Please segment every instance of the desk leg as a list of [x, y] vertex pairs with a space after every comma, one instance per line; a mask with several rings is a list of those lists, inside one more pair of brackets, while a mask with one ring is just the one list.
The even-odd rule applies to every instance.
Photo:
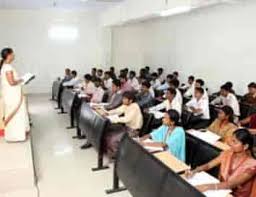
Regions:
[[75, 128], [74, 123], [74, 113], [72, 109], [71, 108], [70, 119], [70, 126], [68, 127], [65, 128], [67, 129], [74, 129]]
[[113, 188], [108, 190], [105, 190], [106, 194], [111, 194], [124, 191], [127, 190], [125, 187], [120, 187], [118, 175], [117, 174], [116, 164], [115, 162], [113, 173]]
[[109, 166], [104, 166], [103, 164], [104, 154], [100, 151], [99, 150], [98, 157], [98, 167], [96, 168], [92, 168], [92, 171], [98, 171], [102, 170], [109, 169]]

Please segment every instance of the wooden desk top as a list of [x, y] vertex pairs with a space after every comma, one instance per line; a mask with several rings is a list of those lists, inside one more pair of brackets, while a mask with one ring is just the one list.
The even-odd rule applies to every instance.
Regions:
[[174, 172], [179, 173], [190, 169], [190, 167], [181, 161], [179, 160], [170, 153], [166, 151], [164, 152], [162, 152], [154, 154], [154, 156], [158, 159], [168, 167], [174, 171]]

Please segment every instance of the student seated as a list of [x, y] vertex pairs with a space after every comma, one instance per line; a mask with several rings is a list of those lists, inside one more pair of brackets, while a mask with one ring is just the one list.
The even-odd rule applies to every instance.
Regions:
[[97, 78], [99, 78], [103, 80], [104, 78], [103, 74], [103, 70], [102, 69], [98, 69], [97, 72]]
[[102, 103], [104, 94], [105, 94], [105, 90], [104, 92], [102, 85], [102, 80], [98, 78], [96, 80], [95, 78], [94, 85], [95, 83], [95, 88], [93, 92], [92, 97], [90, 101], [92, 103]]
[[110, 110], [114, 109], [118, 107], [122, 104], [122, 97], [121, 88], [121, 84], [120, 80], [116, 79], [114, 79], [112, 83], [112, 88], [111, 95], [108, 102], [109, 102], [109, 105], [105, 106], [106, 111], [107, 110]]
[[188, 111], [192, 113], [192, 117], [189, 120], [189, 122], [187, 126], [186, 124], [186, 128], [191, 129], [191, 128], [198, 129], [204, 128], [208, 126], [210, 118], [209, 107], [209, 100], [203, 97], [204, 93], [204, 89], [202, 88], [195, 88], [195, 97], [190, 100], [186, 105]]
[[[173, 155], [180, 160], [184, 162], [185, 162], [185, 154], [186, 150], [185, 145], [186, 142], [185, 137], [185, 132], [183, 128], [182, 127], [178, 127], [177, 124], [180, 118], [178, 112], [174, 110], [170, 110], [165, 113], [163, 118], [162, 121], [163, 125], [157, 129], [152, 132], [152, 133], [141, 138], [141, 144], [144, 146], [162, 147], [162, 148], [166, 149]], [[153, 143], [149, 143], [145, 142], [145, 140], [150, 138], [155, 142]]]
[[66, 68], [65, 71], [65, 75], [62, 81], [63, 83], [66, 82], [70, 81], [72, 78], [71, 70], [68, 68]]
[[212, 101], [211, 104], [216, 105], [223, 105], [230, 106], [233, 110], [236, 117], [236, 120], [240, 115], [240, 107], [237, 99], [235, 95], [232, 93], [231, 92], [230, 86], [229, 86], [226, 84], [222, 86], [221, 85], [220, 96]]
[[162, 85], [165, 81], [164, 70], [163, 68], [162, 68], [158, 68], [157, 71], [158, 78], [160, 81]]
[[234, 114], [232, 108], [228, 106], [225, 106], [221, 108], [218, 113], [218, 117], [208, 128], [208, 130], [215, 133], [220, 136], [221, 136], [222, 140], [227, 143], [229, 142], [231, 137], [233, 136], [233, 132], [237, 129], [237, 127], [233, 122], [233, 116]]
[[193, 76], [189, 76], [188, 79], [187, 84], [183, 84], [181, 87], [181, 89], [185, 92], [190, 91], [188, 92], [193, 92], [194, 91], [195, 81], [195, 77]]
[[251, 134], [256, 135], [256, 114], [253, 114], [248, 117], [242, 120], [237, 124], [240, 126], [242, 126], [247, 127]]
[[141, 109], [148, 108], [154, 105], [154, 101], [152, 96], [150, 92], [150, 86], [151, 88], [150, 82], [146, 81], [144, 81], [143, 83], [142, 81], [141, 87], [141, 91], [138, 93], [137, 98], [137, 102]]
[[191, 177], [195, 174], [204, 171], [208, 171], [216, 167], [220, 167], [219, 178], [221, 183], [200, 185], [196, 187], [199, 191], [204, 192], [210, 190], [217, 190], [230, 189], [233, 191], [231, 196], [238, 197], [252, 197], [256, 196], [256, 160], [251, 156], [251, 152], [253, 145], [253, 140], [251, 135], [248, 130], [244, 129], [239, 129], [234, 132], [231, 143], [230, 142], [231, 149], [227, 151], [222, 152], [218, 157], [206, 164], [198, 167], [192, 171], [185, 172], [187, 177]]
[[173, 74], [174, 79], [177, 79], [177, 81], [179, 77], [179, 73], [176, 71], [174, 71]]
[[168, 85], [176, 90], [176, 94], [175, 98], [180, 104], [181, 106], [183, 103], [183, 98], [181, 93], [179, 89], [180, 88], [178, 88], [180, 83], [178, 79], [173, 79], [169, 84], [171, 85]]
[[97, 69], [96, 68], [92, 68], [91, 71], [91, 79], [93, 83], [97, 78]]
[[121, 91], [122, 93], [132, 91], [134, 91], [133, 87], [129, 84], [127, 78], [125, 74], [121, 75], [120, 74], [119, 78], [121, 82]]
[[84, 85], [83, 90], [84, 88], [84, 93], [89, 96], [92, 96], [94, 91], [95, 91], [95, 86], [93, 82], [92, 81], [92, 76], [90, 74], [86, 74], [85, 76], [84, 74]]
[[139, 135], [139, 131], [143, 125], [143, 117], [139, 106], [135, 101], [135, 96], [133, 92], [125, 92], [123, 95], [123, 105], [115, 109], [109, 111], [104, 115], [111, 116], [113, 118], [109, 117], [112, 124], [107, 128], [107, 130], [105, 140], [105, 150], [108, 156], [111, 158], [115, 157], [118, 146], [119, 143], [122, 137], [125, 132], [129, 133], [129, 135], [134, 137]]
[[167, 111], [171, 109], [176, 110], [179, 114], [180, 116], [182, 111], [182, 106], [180, 102], [179, 103], [177, 99], [175, 99], [176, 95], [176, 90], [173, 88], [169, 88], [166, 92], [166, 100], [159, 104], [150, 108], [149, 107], [149, 112], [152, 111], [160, 111], [162, 110]]
[[170, 87], [169, 84], [174, 78], [174, 76], [169, 74], [168, 76], [167, 74], [166, 80], [167, 81], [156, 89], [160, 91], [165, 91], [166, 90]]
[[64, 82], [63, 81], [63, 86], [66, 87], [75, 87], [76, 86], [80, 83], [80, 79], [78, 78], [77, 73], [74, 69], [71, 73], [72, 79], [68, 81]]
[[115, 68], [114, 67], [110, 67], [110, 75], [112, 79], [117, 79], [115, 72]]
[[248, 87], [248, 93], [242, 98], [242, 102], [249, 105], [254, 106], [256, 106], [256, 83], [253, 82], [249, 84]]
[[201, 79], [197, 79], [195, 82], [194, 86], [186, 91], [184, 95], [184, 97], [195, 97], [195, 88], [202, 88], [204, 89], [204, 93], [203, 97], [207, 99], [208, 99], [208, 95], [206, 89], [204, 88], [205, 84], [205, 82]]
[[129, 78], [127, 82], [134, 90], [139, 91], [140, 89], [140, 87], [138, 79], [136, 77], [136, 72], [134, 71], [130, 71], [129, 76]]
[[151, 85], [154, 90], [161, 86], [161, 82], [159, 78], [157, 72], [156, 74], [155, 72], [151, 74], [152, 81], [151, 79]]
[[106, 71], [104, 74], [104, 85], [106, 89], [110, 92], [112, 87], [112, 81], [113, 81], [111, 77], [111, 75], [109, 71]]

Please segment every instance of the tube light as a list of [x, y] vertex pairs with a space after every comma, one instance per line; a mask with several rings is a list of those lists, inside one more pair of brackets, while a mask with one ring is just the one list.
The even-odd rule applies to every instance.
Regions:
[[79, 32], [77, 27], [72, 26], [58, 25], [54, 25], [56, 26], [52, 26], [48, 31], [48, 35], [50, 39], [60, 41], [75, 41], [79, 36]]
[[178, 7], [162, 11], [160, 14], [160, 16], [164, 17], [168, 16], [175, 15], [188, 12], [191, 11], [192, 7], [191, 9], [191, 6], [180, 6]]

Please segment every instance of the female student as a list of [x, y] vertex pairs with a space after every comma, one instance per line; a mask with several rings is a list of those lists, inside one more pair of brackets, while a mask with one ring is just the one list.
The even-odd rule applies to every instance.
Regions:
[[207, 171], [215, 167], [220, 166], [220, 171], [219, 178], [221, 182], [216, 184], [210, 184], [200, 185], [196, 187], [202, 192], [213, 190], [232, 189], [233, 193], [231, 194], [235, 197], [256, 197], [256, 181], [256, 160], [252, 157], [250, 152], [253, 146], [253, 139], [251, 135], [248, 130], [244, 129], [240, 129], [235, 131], [230, 145], [231, 149], [222, 153], [222, 154], [215, 159], [204, 165], [198, 167], [194, 170], [186, 173], [187, 177], [193, 176], [196, 173], [203, 171]]
[[217, 119], [208, 127], [208, 130], [213, 132], [222, 137], [222, 140], [227, 143], [233, 135], [233, 133], [237, 128], [237, 126], [233, 123], [233, 119], [234, 113], [232, 108], [228, 106], [223, 106], [219, 111]]
[[19, 78], [17, 73], [15, 69], [11, 65], [15, 58], [13, 50], [10, 48], [6, 48], [2, 50], [1, 55], [2, 59], [0, 64], [1, 76], [2, 93], [3, 101], [4, 114], [5, 136], [5, 140], [8, 142], [20, 142], [26, 140], [26, 132], [29, 132], [30, 130], [29, 122], [25, 99], [22, 89], [22, 84], [23, 80]]
[[[163, 125], [154, 131], [152, 133], [141, 138], [141, 144], [144, 146], [162, 147], [165, 148], [178, 159], [185, 162], [185, 132], [183, 128], [177, 126], [180, 117], [178, 112], [174, 110], [169, 110], [164, 114], [164, 118], [162, 119], [163, 123]], [[153, 143], [149, 143], [145, 142], [145, 140], [150, 138], [155, 142]]]

